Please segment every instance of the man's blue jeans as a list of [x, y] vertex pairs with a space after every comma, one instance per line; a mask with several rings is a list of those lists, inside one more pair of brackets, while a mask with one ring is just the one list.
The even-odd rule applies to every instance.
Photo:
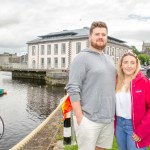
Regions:
[[132, 123], [131, 119], [126, 119], [121, 117], [117, 117], [116, 132], [116, 138], [118, 146], [118, 150], [146, 150], [146, 148], [139, 148], [141, 149], [136, 148], [136, 147], [135, 143], [132, 138], [133, 130]]

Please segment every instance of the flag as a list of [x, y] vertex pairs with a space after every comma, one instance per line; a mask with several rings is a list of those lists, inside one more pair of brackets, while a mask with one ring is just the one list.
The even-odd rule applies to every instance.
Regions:
[[66, 99], [63, 103], [62, 106], [63, 120], [67, 119], [66, 118], [66, 114], [71, 111], [72, 111], [72, 106], [70, 101], [70, 97], [68, 95]]

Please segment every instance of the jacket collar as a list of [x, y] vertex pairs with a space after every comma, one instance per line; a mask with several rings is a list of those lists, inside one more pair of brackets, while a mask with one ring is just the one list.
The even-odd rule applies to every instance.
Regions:
[[145, 76], [143, 74], [141, 71], [139, 71], [135, 78], [131, 81], [134, 82], [134, 83], [138, 81]]

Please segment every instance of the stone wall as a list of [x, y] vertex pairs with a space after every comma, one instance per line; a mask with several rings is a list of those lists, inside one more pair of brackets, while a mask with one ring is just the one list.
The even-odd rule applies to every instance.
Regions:
[[36, 81], [41, 82], [48, 85], [53, 86], [65, 86], [67, 84], [68, 80], [68, 72], [63, 70], [64, 71], [60, 70], [55, 71], [49, 70], [42, 71], [34, 70], [13, 70], [12, 73], [12, 78], [15, 79], [20, 79], [25, 80]]

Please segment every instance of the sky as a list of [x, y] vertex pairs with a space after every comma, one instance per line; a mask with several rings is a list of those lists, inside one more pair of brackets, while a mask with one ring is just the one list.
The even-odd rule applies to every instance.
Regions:
[[47, 34], [53, 32], [60, 32], [58, 31], [77, 29], [85, 27], [89, 27], [93, 21], [103, 21], [107, 23], [108, 29], [108, 35], [121, 40], [126, 41], [128, 46], [134, 45], [140, 52], [142, 49], [142, 42], [150, 42], [150, 1], [144, 0], [4, 0], [0, 0], [0, 53], [8, 52], [11, 53], [17, 53], [19, 54], [27, 52], [27, 42], [31, 40], [36, 39], [38, 36]]

